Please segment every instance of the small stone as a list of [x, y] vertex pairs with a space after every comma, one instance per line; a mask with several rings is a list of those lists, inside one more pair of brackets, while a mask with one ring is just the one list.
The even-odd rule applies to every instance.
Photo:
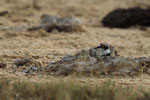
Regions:
[[8, 11], [1, 11], [0, 14], [0, 16], [4, 16], [4, 15], [8, 14]]
[[127, 73], [126, 74], [131, 72], [131, 69], [127, 68], [129, 67], [126, 67], [119, 69], [119, 72], [123, 73]]
[[0, 68], [6, 68], [7, 65], [3, 63], [0, 63]]
[[22, 66], [28, 63], [29, 63], [33, 62], [29, 59], [18, 59], [13, 63], [17, 66]]
[[38, 68], [34, 66], [30, 66], [32, 67], [29, 67], [22, 71], [25, 73], [29, 73], [28, 74], [35, 72], [39, 71], [38, 70]]
[[150, 74], [150, 67], [147, 71], [147, 74]]

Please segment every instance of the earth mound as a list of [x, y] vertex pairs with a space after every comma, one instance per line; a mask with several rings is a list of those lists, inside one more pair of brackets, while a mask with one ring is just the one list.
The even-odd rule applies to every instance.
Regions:
[[137, 7], [133, 8], [131, 8], [125, 9], [121, 8], [117, 9], [114, 10], [109, 13], [103, 18], [102, 23], [105, 27], [116, 28], [127, 28], [132, 26], [136, 26], [137, 25], [147, 27], [145, 26], [150, 26], [150, 8], [145, 9]]
[[68, 75], [74, 73], [80, 73], [88, 75], [90, 74], [98, 76], [103, 75], [108, 75], [106, 76], [112, 75], [118, 75], [123, 76], [130, 75], [128, 76], [138, 75], [142, 73], [150, 74], [150, 57], [141, 57], [137, 58], [129, 57], [118, 56], [116, 52], [113, 47], [106, 44], [107, 43], [103, 43], [98, 46], [99, 47], [88, 49], [90, 50], [83, 50], [74, 55], [68, 55], [64, 57], [59, 61], [57, 61], [53, 63], [49, 63], [49, 64], [46, 68], [46, 70], [47, 74], [58, 75]]

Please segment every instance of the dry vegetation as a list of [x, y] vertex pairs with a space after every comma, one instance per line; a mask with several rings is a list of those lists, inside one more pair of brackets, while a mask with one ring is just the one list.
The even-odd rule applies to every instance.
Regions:
[[79, 82], [75, 80], [71, 80], [67, 82], [61, 81], [61, 80], [57, 82], [44, 82], [40, 83], [29, 81], [21, 81], [23, 82], [18, 81], [14, 81], [8, 80], [1, 78], [0, 81], [0, 93], [1, 91], [0, 98], [2, 100], [45, 100], [80, 100], [78, 99], [83, 100], [146, 100], [150, 99], [149, 91], [142, 90], [140, 87], [135, 89], [136, 88], [130, 87], [122, 87], [119, 85], [115, 85], [113, 82], [109, 81], [106, 82], [102, 84], [97, 84], [93, 86], [89, 84], [86, 84], [84, 85]]
[[[26, 100], [24, 99], [33, 100], [89, 100], [124, 100], [142, 100], [146, 100], [150, 99], [149, 91], [137, 89], [137, 87], [142, 86], [142, 89], [147, 89], [150, 85], [150, 81], [149, 76], [144, 75], [135, 77], [128, 77], [124, 78], [120, 77], [111, 77], [110, 79], [115, 82], [116, 86], [114, 83], [105, 82], [109, 79], [106, 78], [80, 77], [79, 82], [75, 83], [74, 80], [69, 81], [64, 77], [32, 75], [26, 76], [22, 72], [22, 70], [31, 65], [27, 65], [18, 67], [14, 65], [14, 60], [21, 58], [27, 58], [31, 59], [40, 67], [45, 67], [50, 61], [54, 61], [58, 60], [66, 54], [73, 54], [83, 49], [88, 49], [88, 48], [97, 46], [100, 42], [105, 42], [115, 47], [119, 53], [119, 55], [126, 56], [131, 56], [136, 57], [143, 56], [150, 57], [150, 32], [149, 28], [145, 30], [141, 30], [137, 28], [121, 29], [117, 29], [115, 28], [111, 29], [103, 27], [100, 22], [105, 15], [109, 12], [116, 8], [122, 7], [123, 8], [133, 7], [137, 5], [143, 7], [150, 5], [149, 0], [86, 0], [36, 0], [0, 0], [0, 12], [8, 12], [4, 16], [0, 16], [0, 62], [8, 65], [4, 68], [0, 68], [0, 99], [5, 100]], [[41, 30], [29, 32], [23, 31], [1, 30], [1, 28], [6, 28], [15, 26], [20, 25], [31, 26], [36, 25], [40, 22], [40, 18], [42, 14], [47, 14], [59, 16], [64, 16], [68, 14], [72, 14], [81, 20], [84, 25], [86, 32], [71, 32], [69, 33], [54, 31], [50, 33]], [[72, 77], [68, 78], [72, 80]], [[135, 86], [132, 88], [129, 86]]]

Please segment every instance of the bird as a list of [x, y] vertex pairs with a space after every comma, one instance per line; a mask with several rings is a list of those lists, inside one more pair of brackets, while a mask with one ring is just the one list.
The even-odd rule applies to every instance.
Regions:
[[100, 43], [100, 45], [96, 47], [90, 49], [89, 52], [90, 56], [95, 57], [101, 58], [102, 57], [109, 56], [113, 53], [112, 52], [109, 45], [106, 43]]
[[100, 43], [100, 45], [94, 48], [96, 50], [101, 49], [101, 56], [110, 56], [111, 55], [111, 51], [108, 44], [106, 43]]

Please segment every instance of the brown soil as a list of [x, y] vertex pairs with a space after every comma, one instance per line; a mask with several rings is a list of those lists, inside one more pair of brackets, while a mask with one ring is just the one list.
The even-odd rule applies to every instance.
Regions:
[[[84, 23], [85, 32], [72, 32], [68, 33], [55, 31], [48, 33], [42, 30], [34, 31], [30, 32], [22, 31], [4, 30], [0, 30], [0, 62], [7, 64], [7, 67], [0, 70], [0, 77], [23, 79], [39, 81], [40, 80], [57, 80], [61, 78], [53, 76], [25, 76], [19, 71], [13, 75], [14, 61], [19, 58], [31, 58], [42, 67], [45, 67], [49, 62], [58, 60], [66, 54], [73, 54], [83, 49], [87, 49], [91, 47], [94, 47], [100, 44], [101, 42], [105, 42], [115, 47], [119, 53], [119, 55], [126, 56], [131, 56], [136, 57], [143, 56], [150, 57], [150, 29], [142, 30], [137, 28], [123, 29], [112, 28], [114, 29], [104, 28], [100, 22], [105, 15], [111, 11], [116, 8], [121, 8], [119, 7], [125, 8], [137, 6], [145, 7], [149, 5], [150, 7], [150, 2], [147, 0], [123, 0], [125, 1], [117, 0], [90, 0], [84, 1], [86, 0], [36, 0], [36, 3], [33, 3], [34, 0], [0, 0], [0, 12], [8, 11], [8, 15], [7, 13], [0, 17], [0, 29], [6, 27], [4, 28], [20, 25], [31, 26], [39, 24], [41, 15], [43, 14], [47, 14], [59, 16], [64, 16], [68, 14], [73, 14], [82, 21], [83, 25]], [[111, 78], [119, 83], [123, 84], [144, 85], [149, 86], [150, 82], [149, 76], [142, 76], [144, 75], [134, 78]], [[90, 80], [95, 83], [99, 82], [103, 82], [103, 80], [107, 80], [109, 78], [81, 78], [80, 80], [84, 82], [90, 82]], [[65, 81], [66, 77], [63, 78]]]

